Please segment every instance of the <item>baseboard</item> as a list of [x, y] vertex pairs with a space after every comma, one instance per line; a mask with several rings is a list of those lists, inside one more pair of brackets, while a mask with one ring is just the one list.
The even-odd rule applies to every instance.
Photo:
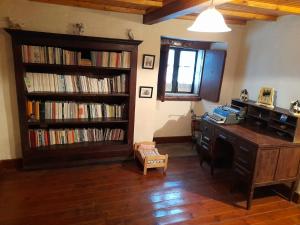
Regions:
[[18, 169], [22, 167], [22, 159], [11, 159], [7, 160], [0, 160], [0, 169]]
[[153, 140], [154, 141], [158, 144], [163, 143], [179, 143], [190, 142], [192, 141], [192, 137], [190, 136], [172, 136], [170, 137], [154, 137]]

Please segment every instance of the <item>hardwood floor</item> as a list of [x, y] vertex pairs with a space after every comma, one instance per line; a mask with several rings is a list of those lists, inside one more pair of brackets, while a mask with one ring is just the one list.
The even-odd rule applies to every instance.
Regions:
[[217, 171], [215, 177], [211, 177], [208, 169], [201, 169], [197, 157], [170, 158], [167, 175], [163, 176], [160, 170], [149, 170], [147, 177], [142, 175], [142, 171], [133, 161], [83, 167], [38, 171], [0, 171], [0, 225], [7, 225], [141, 225], [156, 224], [163, 225], [167, 224], [194, 225], [202, 224], [241, 225], [251, 224], [264, 225], [268, 224], [277, 225], [293, 225], [300, 224], [300, 208], [296, 204], [291, 203], [276, 195], [258, 191], [259, 196], [254, 199], [252, 210], [245, 210], [245, 199], [242, 193], [229, 193], [230, 177], [226, 171]]

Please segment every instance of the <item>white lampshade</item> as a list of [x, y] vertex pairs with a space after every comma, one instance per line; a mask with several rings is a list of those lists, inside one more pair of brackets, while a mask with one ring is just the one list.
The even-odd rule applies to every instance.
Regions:
[[188, 28], [189, 31], [200, 32], [227, 32], [231, 31], [231, 27], [230, 29], [226, 24], [224, 19], [222, 15], [219, 11], [216, 10], [214, 6], [210, 6], [209, 8], [200, 13], [194, 22], [192, 26]]

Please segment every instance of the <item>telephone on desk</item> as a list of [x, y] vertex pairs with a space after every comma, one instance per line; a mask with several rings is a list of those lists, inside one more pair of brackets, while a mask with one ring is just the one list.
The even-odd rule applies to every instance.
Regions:
[[221, 106], [217, 107], [214, 109], [212, 114], [207, 113], [203, 116], [216, 123], [223, 124], [237, 124], [244, 119], [245, 112], [241, 109], [237, 109], [224, 105], [225, 106]]

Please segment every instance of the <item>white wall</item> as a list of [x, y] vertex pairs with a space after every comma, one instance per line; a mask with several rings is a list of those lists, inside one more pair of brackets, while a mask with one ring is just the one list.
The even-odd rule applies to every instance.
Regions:
[[[160, 40], [160, 36], [169, 36], [207, 41], [220, 41], [228, 43], [228, 54], [225, 69], [224, 80], [221, 93], [221, 103], [229, 102], [232, 95], [234, 83], [234, 76], [238, 62], [240, 44], [243, 37], [244, 28], [239, 26], [232, 26], [234, 32], [223, 34], [202, 34], [189, 32], [185, 29], [191, 25], [192, 21], [177, 20], [168, 21], [152, 26], [142, 24], [142, 16], [136, 15], [107, 12], [87, 9], [31, 2], [26, 0], [0, 0], [0, 27], [5, 27], [4, 17], [9, 16], [16, 22], [24, 24], [24, 28], [29, 30], [62, 33], [67, 33], [70, 29], [70, 23], [74, 23], [81, 22], [85, 24], [85, 35], [94, 36], [116, 38], [126, 38], [126, 29], [131, 28], [136, 38], [144, 42], [140, 45], [139, 52], [137, 78], [137, 93], [139, 86], [154, 86], [153, 99], [136, 99], [135, 140], [152, 140], [154, 132], [156, 136], [181, 136], [190, 135], [190, 108], [194, 108], [198, 114], [210, 109], [212, 104], [202, 101], [200, 103], [190, 102], [160, 102], [156, 101], [156, 93], [157, 75], [159, 62]], [[9, 35], [0, 29], [0, 116], [0, 160], [21, 157], [16, 97], [14, 83], [14, 72], [12, 62], [12, 55], [11, 46]], [[141, 70], [142, 54], [156, 54], [155, 70]]]
[[252, 22], [248, 24], [247, 32], [241, 55], [242, 57], [238, 71], [239, 82], [236, 86], [235, 93], [238, 97], [238, 94], [242, 88], [247, 88], [249, 93], [250, 99], [256, 100], [258, 97], [259, 89], [263, 86], [274, 87], [277, 92], [277, 99], [276, 103], [278, 107], [288, 108], [291, 101], [296, 99], [300, 99], [300, 47], [299, 43], [300, 37], [300, 16], [287, 16], [279, 18], [277, 22]]
[[[248, 25], [242, 49], [240, 65], [238, 69], [237, 78], [238, 78], [234, 93], [235, 93], [237, 97], [241, 89], [246, 88], [248, 89], [250, 99], [257, 100], [260, 87], [265, 86], [274, 87], [277, 92], [277, 98], [276, 105], [287, 109], [291, 100], [300, 99], [300, 47], [299, 43], [300, 37], [300, 16], [286, 16], [280, 18], [275, 22], [252, 22]], [[300, 193], [300, 184], [297, 189], [297, 192]]]

